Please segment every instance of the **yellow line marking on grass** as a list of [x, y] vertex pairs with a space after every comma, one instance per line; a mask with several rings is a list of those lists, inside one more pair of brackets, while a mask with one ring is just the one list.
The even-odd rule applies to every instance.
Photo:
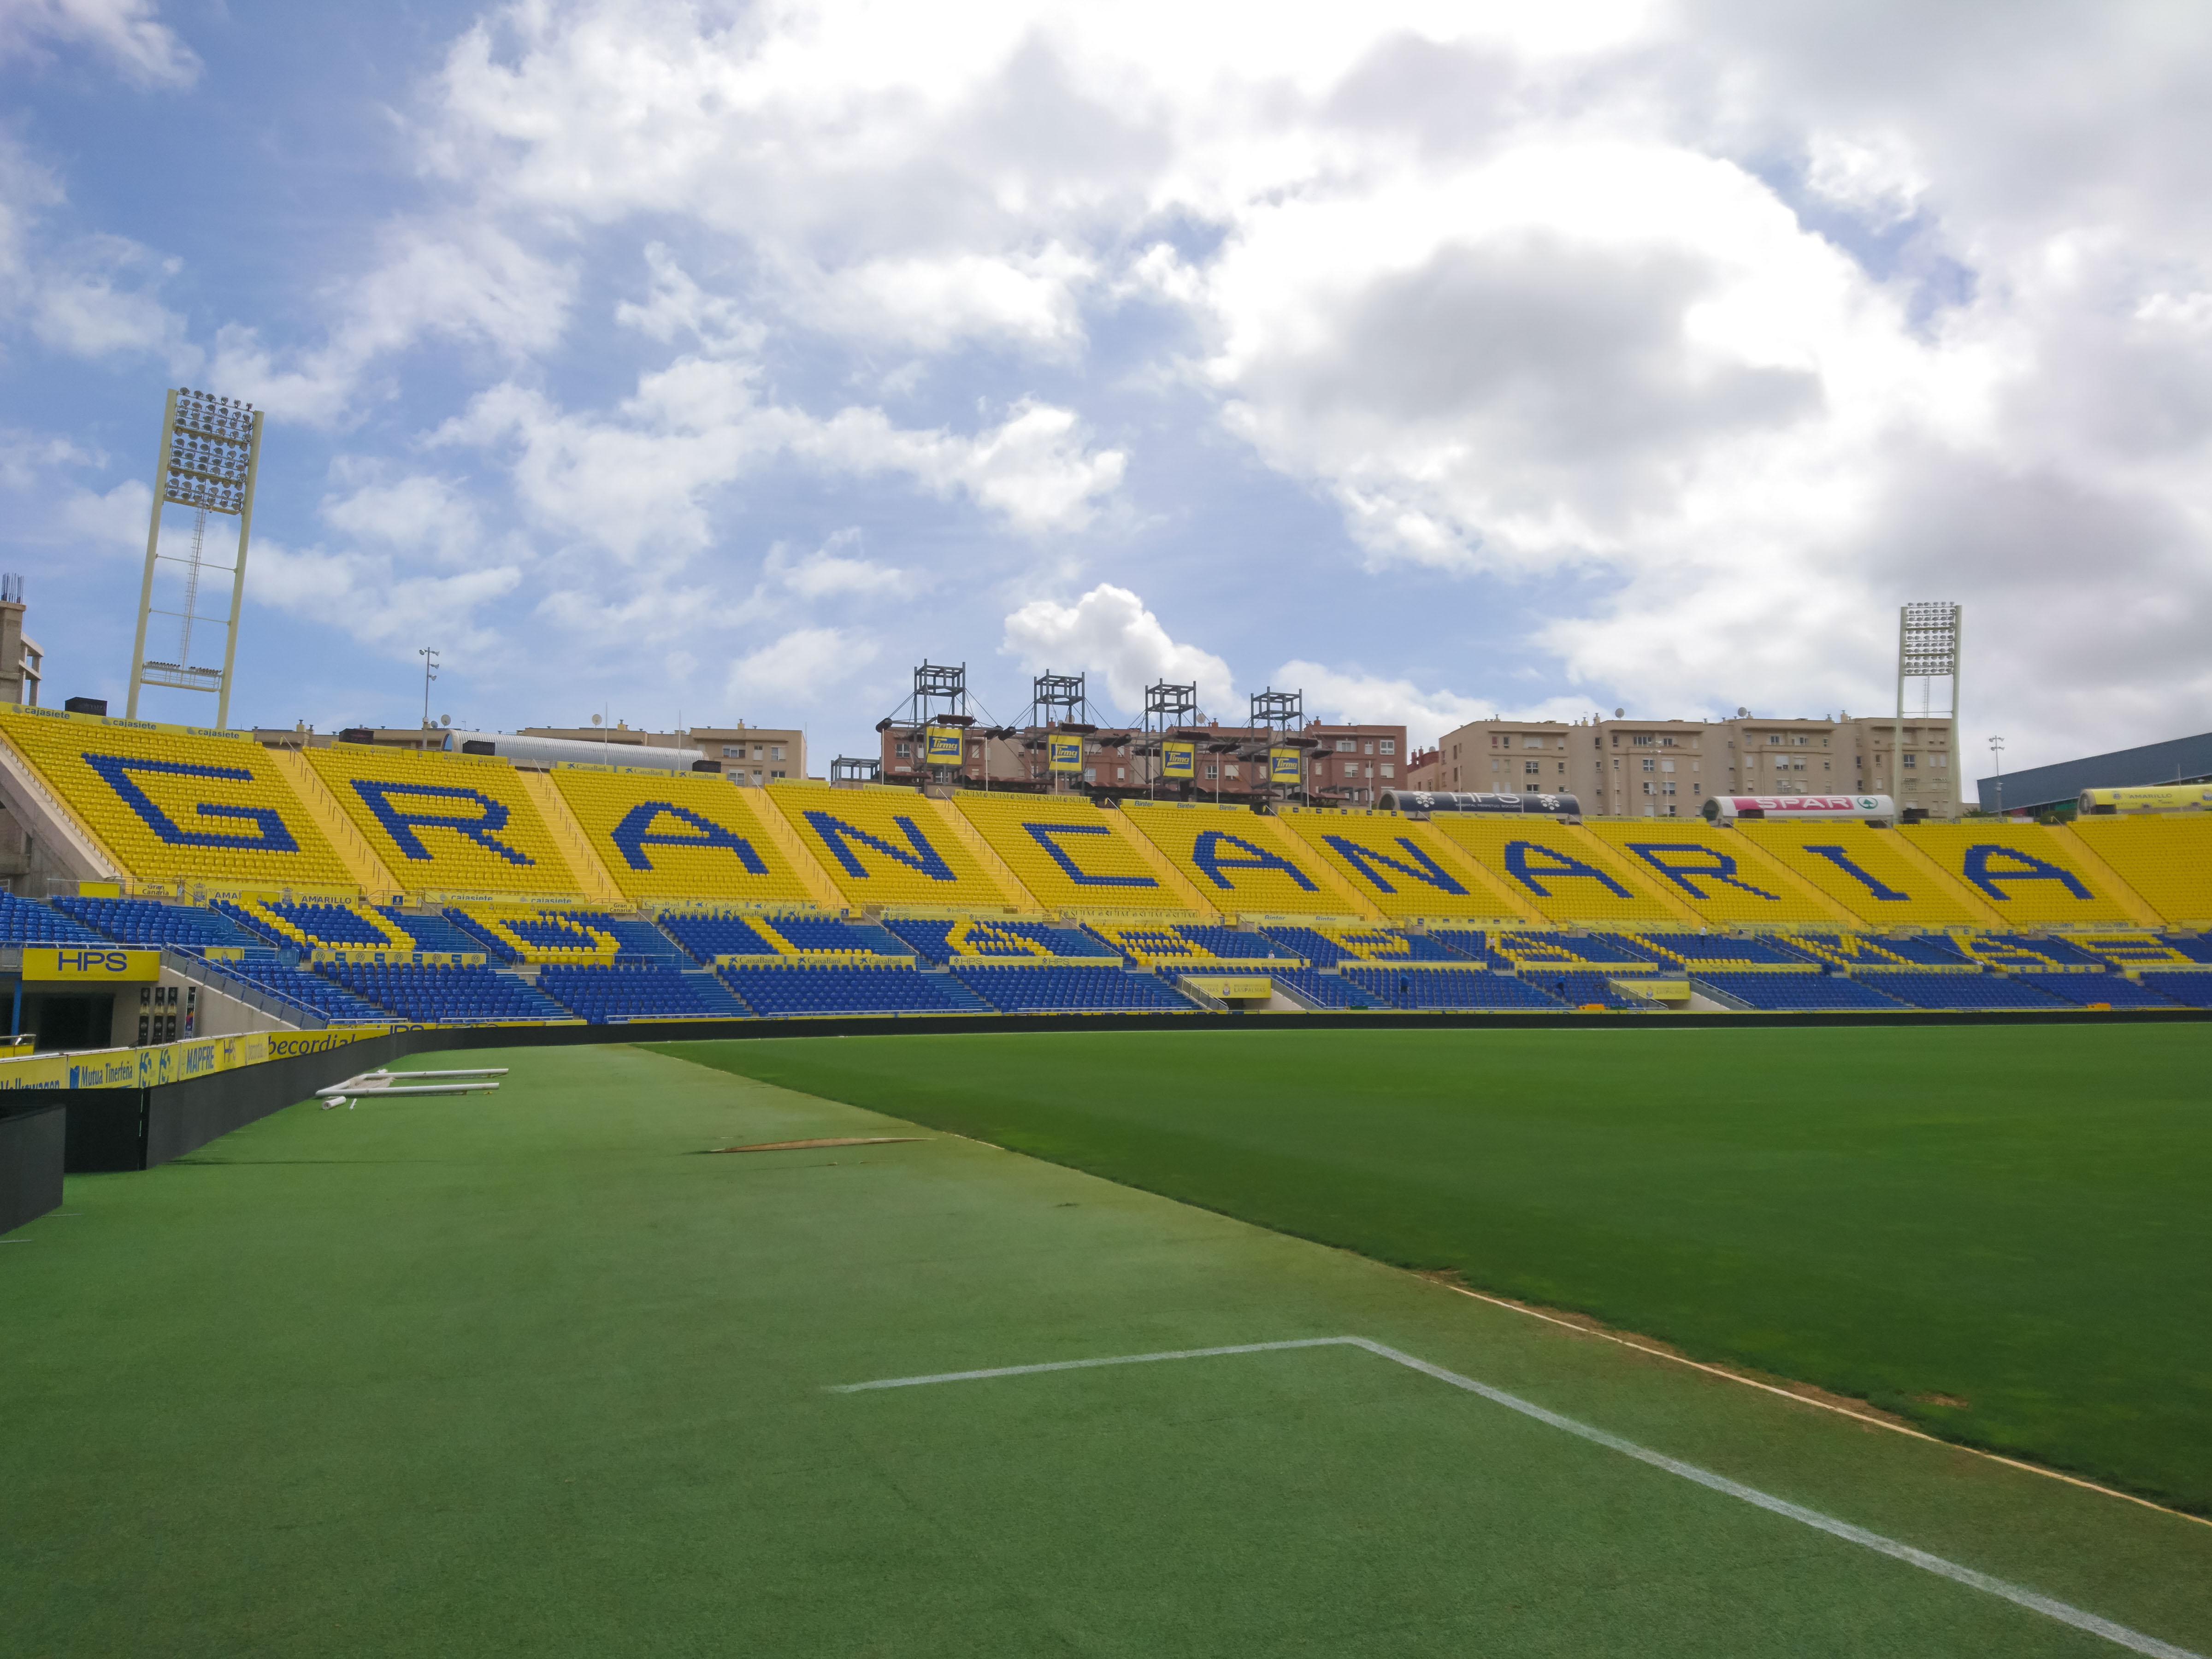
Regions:
[[1088, 1358], [899, 1377], [826, 1387], [827, 1393], [853, 1394], [1079, 1370], [1322, 1347], [1350, 1346], [1376, 1355], [1540, 1422], [1713, 1491], [2022, 1607], [2154, 1659], [2203, 1659], [2201, 1656], [2063, 1602], [1646, 1448], [1523, 1399], [1362, 1336], [1341, 1335]]
[[1550, 1323], [1583, 1335], [1597, 1338], [1660, 1359], [1887, 1431], [2113, 1498], [2201, 1526], [2212, 1527], [2212, 1519], [2190, 1514], [2138, 1496], [2045, 1467], [1953, 1441], [1863, 1412], [1744, 1376], [1729, 1369], [1698, 1361], [1600, 1328], [1542, 1312], [1522, 1304], [1432, 1278], [1428, 1280], [1454, 1292]]

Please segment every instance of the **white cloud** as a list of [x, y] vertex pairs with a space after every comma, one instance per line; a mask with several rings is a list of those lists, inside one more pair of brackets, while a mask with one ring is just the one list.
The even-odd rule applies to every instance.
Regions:
[[[1504, 712], [1494, 701], [1471, 698], [1447, 690], [1424, 690], [1409, 679], [1334, 669], [1315, 662], [1293, 659], [1277, 670], [1272, 682], [1279, 686], [1301, 690], [1307, 717], [1332, 722], [1405, 724], [1409, 741], [1419, 746], [1433, 743], [1443, 732], [1467, 722]], [[1515, 718], [1560, 718], [1557, 715], [1531, 716], [1524, 708], [1510, 711]], [[1572, 703], [1577, 716], [1589, 712], [1586, 703], [1577, 700]]]
[[731, 663], [725, 685], [727, 698], [749, 708], [762, 701], [777, 705], [815, 702], [872, 661], [880, 649], [876, 639], [848, 628], [811, 628], [794, 630]]
[[147, 483], [128, 479], [103, 493], [81, 488], [74, 489], [61, 501], [62, 528], [71, 537], [90, 544], [94, 551], [143, 550], [146, 541], [153, 494]]
[[[444, 564], [477, 562], [486, 536], [476, 505], [454, 482], [417, 473], [390, 480], [371, 476], [346, 495], [327, 496], [319, 506], [320, 516], [332, 529], [355, 540], [428, 557]], [[358, 469], [342, 466], [341, 477]]]
[[448, 654], [471, 651], [482, 658], [495, 658], [505, 646], [499, 631], [475, 615], [479, 609], [504, 599], [521, 585], [523, 572], [510, 563], [444, 576], [407, 572], [387, 555], [293, 548], [266, 538], [256, 538], [252, 554], [248, 593], [254, 602], [332, 627], [387, 655], [405, 658], [426, 640], [435, 640]]
[[1199, 702], [1217, 718], [1231, 709], [1233, 680], [1224, 659], [1195, 646], [1176, 642], [1135, 592], [1110, 584], [1100, 584], [1068, 606], [1042, 598], [1025, 604], [1005, 618], [1002, 651], [1015, 657], [1030, 672], [1084, 672], [1103, 674], [1113, 705], [1125, 710], [1142, 708], [1146, 687], [1160, 681], [1197, 685]]
[[1097, 273], [1095, 261], [1056, 242], [1028, 257], [991, 257], [974, 254], [883, 258], [795, 281], [804, 314], [818, 327], [931, 353], [942, 353], [968, 341], [1006, 342], [1054, 356], [1070, 355], [1084, 340], [1079, 300]]
[[129, 78], [147, 85], [189, 86], [196, 81], [202, 67], [198, 58], [167, 27], [155, 21], [157, 8], [147, 0], [8, 0], [0, 6], [0, 58], [15, 54], [41, 55], [43, 42], [87, 44], [105, 55]]
[[851, 596], [883, 598], [909, 597], [935, 586], [935, 578], [927, 573], [903, 570], [855, 556], [861, 541], [860, 531], [849, 528], [835, 533], [823, 546], [795, 559], [786, 544], [773, 544], [763, 563], [765, 581], [803, 600]]

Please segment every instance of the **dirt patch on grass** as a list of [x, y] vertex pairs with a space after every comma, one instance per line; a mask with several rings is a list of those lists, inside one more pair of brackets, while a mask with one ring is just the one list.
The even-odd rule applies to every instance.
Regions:
[[[1910, 1419], [1856, 1397], [1841, 1395], [1814, 1384], [1741, 1366], [1698, 1359], [1662, 1340], [1638, 1333], [1618, 1329], [1579, 1312], [1530, 1303], [1471, 1286], [1455, 1271], [1423, 1272], [1419, 1276], [1450, 1289], [1660, 1358], [1803, 1400], [1811, 1404], [1899, 1429], [1914, 1430]], [[1942, 1395], [1914, 1396], [1923, 1401], [1964, 1407], [1968, 1402]]]

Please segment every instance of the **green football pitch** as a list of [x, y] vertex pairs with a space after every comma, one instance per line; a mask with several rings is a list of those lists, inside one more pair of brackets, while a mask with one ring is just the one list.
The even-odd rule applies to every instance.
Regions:
[[[64, 1210], [7, 1236], [0, 1271], [0, 1654], [52, 1655], [1161, 1654], [2175, 1655], [2212, 1644], [2212, 1528], [1680, 1367], [1468, 1298], [1375, 1261], [967, 1138], [661, 1054], [609, 1047], [471, 1056], [514, 1069], [496, 1097], [295, 1107], [153, 1172], [71, 1178]], [[1022, 1050], [1074, 1101], [1103, 1086], [1121, 1036], [977, 1044], [883, 1039], [879, 1079], [996, 1075], [1003, 1102]], [[1177, 1034], [1146, 1042], [1154, 1103], [1201, 1116], [1223, 1093]], [[709, 1156], [729, 1145], [886, 1136], [917, 1138]], [[1071, 1369], [1068, 1362], [1239, 1350]], [[776, 1047], [859, 1053], [872, 1040]]]

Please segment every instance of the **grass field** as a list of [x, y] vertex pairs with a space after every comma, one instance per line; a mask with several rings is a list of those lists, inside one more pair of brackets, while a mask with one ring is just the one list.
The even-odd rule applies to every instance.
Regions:
[[1640, 1025], [1606, 1030], [1187, 1033], [860, 1038], [684, 1045], [680, 1052], [757, 1079], [945, 1127], [1397, 1265], [1458, 1272], [1470, 1285], [1591, 1315], [1689, 1351], [1863, 1397], [1944, 1435], [2070, 1469], [2212, 1514], [2212, 1273], [2207, 1273], [2203, 1218], [2212, 1186], [2212, 1031], [2200, 1027], [1674, 1030]]
[[[665, 1056], [611, 1047], [471, 1056], [515, 1067], [498, 1097], [294, 1108], [153, 1172], [70, 1179], [64, 1211], [16, 1231], [0, 1254], [0, 1654], [46, 1656], [1164, 1655], [2173, 1655], [2212, 1644], [2212, 1528], [1741, 1388], [1480, 1304], [1373, 1262], [1083, 1174]], [[839, 1395], [834, 1385], [959, 1370], [1349, 1334], [1365, 1337], [1675, 1461], [1667, 1468], [1365, 1351], [1335, 1345]], [[1748, 1501], [1712, 1482], [1735, 1481], [2148, 1634], [2097, 1633]], [[890, 1134], [896, 1143], [702, 1157], [729, 1144]], [[1072, 1048], [1047, 1061], [1082, 1087], [1102, 1056]]]

